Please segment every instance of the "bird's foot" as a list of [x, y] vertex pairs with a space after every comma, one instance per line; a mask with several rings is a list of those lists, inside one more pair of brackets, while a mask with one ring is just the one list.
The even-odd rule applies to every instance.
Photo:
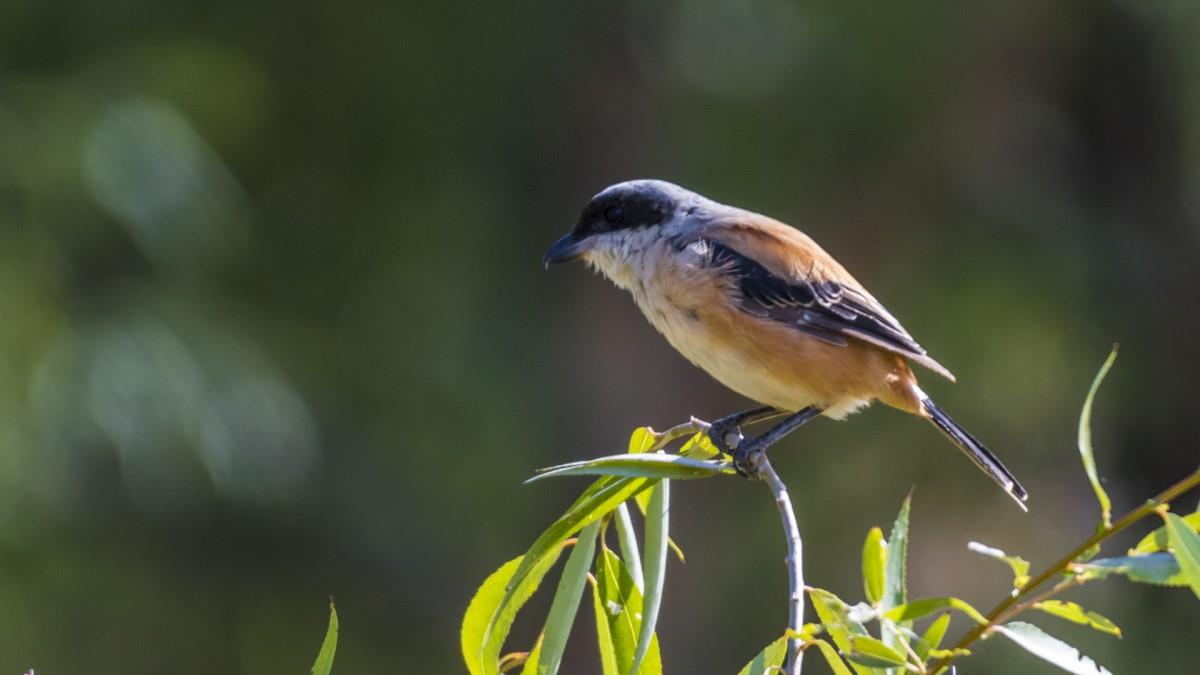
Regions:
[[717, 420], [711, 424], [707, 434], [713, 445], [724, 454], [735, 455], [743, 440], [741, 427], [735, 415]]
[[741, 476], [751, 479], [760, 479], [762, 467], [766, 459], [766, 447], [755, 438], [742, 444], [733, 451], [733, 467]]

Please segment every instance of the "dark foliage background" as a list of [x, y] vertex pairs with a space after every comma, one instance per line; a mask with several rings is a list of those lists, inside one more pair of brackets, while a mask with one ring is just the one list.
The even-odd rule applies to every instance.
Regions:
[[[888, 523], [906, 492], [916, 486], [910, 586], [916, 594], [953, 593], [986, 607], [1008, 586], [1008, 571], [965, 550], [971, 538], [1046, 562], [1092, 529], [1096, 511], [1073, 447], [1076, 417], [1089, 380], [1115, 339], [1123, 355], [1097, 406], [1097, 453], [1119, 509], [1134, 504], [1195, 466], [1200, 429], [1194, 386], [1200, 375], [1200, 46], [1198, 6], [1187, 2], [788, 3], [320, 3], [7, 0], [0, 16], [0, 672], [303, 673], [317, 650], [331, 594], [342, 614], [340, 673], [458, 672], [457, 622], [476, 584], [499, 563], [519, 553], [579, 490], [573, 482], [520, 486], [535, 467], [620, 449], [633, 426], [716, 416], [747, 405], [673, 354], [622, 295], [580, 269], [540, 270], [539, 257], [594, 191], [623, 178], [659, 176], [800, 225], [842, 260], [960, 380], [955, 387], [925, 375], [929, 391], [1002, 455], [1032, 491], [1025, 517], [927, 426], [883, 409], [808, 427], [773, 452], [799, 510], [810, 581], [857, 598], [858, 551], [868, 526]], [[675, 491], [674, 534], [690, 558], [672, 571], [660, 632], [670, 672], [733, 672], [784, 625], [782, 544], [766, 490], [731, 480], [682, 485]], [[1113, 672], [1187, 673], [1197, 658], [1198, 607], [1189, 593], [1109, 583], [1084, 590], [1085, 602], [1127, 629], [1122, 642], [1055, 625]], [[1015, 673], [1047, 667], [993, 640], [966, 666], [974, 673]], [[589, 640], [568, 653], [568, 672], [595, 672]]]

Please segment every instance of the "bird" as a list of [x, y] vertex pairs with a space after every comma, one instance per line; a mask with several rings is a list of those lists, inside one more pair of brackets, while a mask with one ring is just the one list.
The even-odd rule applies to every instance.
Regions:
[[[646, 318], [680, 354], [725, 386], [762, 406], [717, 419], [707, 431], [714, 445], [731, 456], [738, 473], [754, 478], [768, 447], [817, 416], [840, 420], [876, 401], [928, 420], [1026, 511], [1027, 491], [996, 456], [944, 411], [919, 386], [910, 364], [918, 365], [953, 382], [956, 377], [922, 348], [898, 320], [831, 255], [803, 232], [771, 217], [721, 203], [664, 180], [642, 179], [613, 184], [589, 199], [572, 229], [553, 244], [543, 258], [543, 265], [580, 260], [630, 294]], [[757, 437], [743, 440], [742, 426], [780, 418], [784, 420]]]

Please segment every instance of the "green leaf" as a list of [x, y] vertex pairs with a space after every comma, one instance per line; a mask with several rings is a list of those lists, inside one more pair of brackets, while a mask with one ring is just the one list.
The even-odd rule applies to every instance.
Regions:
[[539, 639], [534, 648], [529, 654], [524, 663], [521, 671], [521, 675], [537, 675], [539, 664], [541, 661], [541, 655], [543, 640]]
[[893, 525], [887, 544], [887, 552], [885, 586], [884, 594], [882, 600], [882, 606], [886, 609], [903, 604], [907, 601], [906, 578], [906, 560], [908, 545], [909, 515], [911, 504], [911, 495], [905, 499]]
[[862, 572], [865, 594], [869, 604], [878, 605], [883, 597], [884, 587], [885, 568], [887, 561], [887, 547], [883, 539], [882, 529], [875, 527], [870, 530], [864, 543], [862, 555]]
[[1078, 649], [1046, 633], [1036, 626], [1022, 622], [1012, 622], [999, 626], [995, 626], [993, 630], [1003, 635], [1029, 652], [1066, 671], [1080, 675], [1112, 675], [1109, 671], [1099, 666], [1090, 658], [1081, 654]]
[[1134, 582], [1171, 586], [1187, 586], [1187, 582], [1182, 576], [1179, 564], [1174, 555], [1165, 551], [1146, 555], [1118, 557], [1094, 560], [1079, 566], [1088, 574], [1101, 578], [1113, 573], [1122, 574]]
[[644, 579], [641, 561], [641, 555], [627, 504], [623, 503], [616, 508], [613, 520], [616, 526], [618, 537], [618, 542], [628, 570], [639, 590], [644, 590]]
[[1014, 578], [1014, 587], [1020, 589], [1026, 585], [1030, 578], [1028, 574], [1030, 566], [1028, 561], [1018, 556], [1009, 556], [1004, 551], [976, 542], [968, 542], [968, 549], [972, 551], [1004, 562], [1011, 568]]
[[[630, 673], [639, 634], [643, 609], [643, 599], [617, 555], [609, 549], [603, 549], [597, 558], [598, 586], [614, 648], [619, 673]], [[661, 675], [662, 669], [657, 638], [652, 636], [643, 665], [639, 671], [640, 675]]]
[[652, 489], [647, 507], [645, 526], [645, 584], [644, 607], [636, 651], [634, 657], [631, 672], [638, 672], [654, 636], [660, 609], [665, 580], [668, 548], [667, 544], [668, 540], [670, 501], [670, 480], [663, 480]]
[[1200, 599], [1200, 535], [1187, 524], [1183, 518], [1173, 513], [1166, 513], [1165, 517], [1168, 534], [1168, 539], [1180, 569], [1182, 577], [1191, 588], [1196, 596]]
[[609, 626], [609, 617], [606, 605], [601, 596], [598, 583], [592, 583], [593, 606], [601, 666], [603, 675], [620, 675], [613, 638]]
[[1081, 411], [1078, 429], [1078, 447], [1085, 471], [1094, 491], [1101, 510], [1101, 520], [1105, 528], [1111, 527], [1111, 500], [1101, 484], [1098, 475], [1092, 445], [1091, 418], [1094, 399], [1100, 386], [1116, 359], [1119, 346], [1114, 345], [1110, 354], [1095, 377], [1088, 393]]
[[736, 473], [729, 463], [695, 459], [662, 453], [614, 455], [583, 461], [569, 463], [543, 469], [535, 476], [525, 481], [527, 484], [553, 477], [585, 475], [600, 475], [658, 479], [695, 479]]
[[[861, 622], [853, 620], [849, 615], [849, 606], [832, 592], [822, 589], [809, 587], [808, 592], [813, 606], [825, 629], [843, 654], [852, 651], [852, 639], [857, 636], [867, 636], [868, 632]], [[874, 669], [861, 664], [853, 663], [854, 670], [861, 674], [876, 673]]]
[[847, 659], [865, 666], [888, 668], [899, 666], [903, 667], [907, 662], [904, 656], [878, 639], [870, 636], [854, 636], [851, 640], [852, 649], [845, 655]]
[[1122, 636], [1120, 628], [1107, 618], [1095, 612], [1086, 610], [1076, 603], [1067, 601], [1051, 600], [1045, 600], [1032, 605], [1038, 610], [1081, 625], [1087, 625], [1096, 630], [1118, 637]]
[[712, 444], [711, 440], [706, 433], [698, 432], [680, 447], [678, 454], [686, 457], [704, 459], [710, 459], [718, 457], [721, 455], [720, 451]]
[[558, 671], [562, 657], [580, 602], [595, 549], [595, 544], [600, 528], [600, 521], [595, 521], [583, 529], [566, 563], [547, 617], [542, 639], [537, 659], [530, 657], [536, 665], [538, 675], [554, 675]]
[[524, 565], [527, 554], [509, 561], [485, 580], [468, 606], [461, 632], [462, 649], [469, 671], [474, 675], [480, 674], [491, 675], [497, 672], [500, 652], [517, 613], [532, 595], [549, 569], [557, 560], [562, 549], [560, 540], [534, 565], [523, 574], [518, 582], [516, 575]]
[[951, 619], [951, 615], [947, 612], [934, 620], [929, 626], [918, 642], [914, 649], [919, 657], [923, 662], [929, 660], [931, 652], [939, 649], [948, 628]]
[[887, 618], [894, 621], [910, 621], [918, 619], [943, 609], [951, 608], [962, 612], [981, 625], [987, 623], [986, 618], [974, 608], [963, 600], [952, 597], [930, 597], [916, 600], [894, 608], [884, 613]]
[[631, 435], [629, 440], [627, 452], [630, 454], [640, 454], [649, 452], [657, 440], [651, 427], [639, 427], [634, 430]]
[[780, 668], [786, 655], [788, 638], [784, 636], [769, 644], [739, 671], [737, 675], [766, 675], [773, 668]]
[[[912, 499], [911, 494], [905, 498], [894, 522], [886, 546], [887, 557], [885, 571], [884, 593], [879, 606], [885, 610], [904, 604], [907, 600], [907, 555], [909, 535], [909, 517]], [[886, 644], [897, 650], [903, 650], [907, 639], [902, 631], [898, 631], [889, 626], [883, 626], [881, 634]], [[907, 624], [900, 628], [910, 628]]]
[[338, 616], [334, 605], [331, 599], [329, 621], [325, 637], [311, 670], [312, 675], [330, 675], [336, 650], [339, 630]]
[[845, 664], [832, 645], [825, 641], [820, 639], [814, 639], [809, 642], [810, 645], [815, 645], [819, 650], [835, 675], [852, 675], [851, 671]]
[[652, 482], [645, 479], [605, 479], [595, 482], [571, 508], [540, 535], [523, 557], [516, 559], [515, 569], [502, 583], [504, 590], [497, 605], [491, 605], [492, 596], [488, 597], [487, 608], [493, 608], [482, 634], [481, 650], [474, 658], [466, 651], [467, 625], [465, 619], [463, 630], [464, 651], [469, 669], [474, 665], [488, 675], [494, 672], [501, 648], [517, 612], [533, 593], [548, 569], [557, 559], [565, 539], [613, 510], [620, 504], [648, 487]]
[[[1133, 554], [1143, 554], [1166, 550], [1169, 548], [1167, 529], [1165, 525], [1156, 529], [1141, 540], [1131, 552]], [[1200, 531], [1200, 512], [1195, 512], [1182, 517], [1185, 523], [1193, 530]]]
[[460, 640], [463, 657], [471, 675], [480, 675], [485, 672], [481, 658], [481, 654], [484, 646], [484, 635], [488, 628], [489, 623], [505, 592], [505, 587], [522, 561], [522, 555], [507, 562], [486, 578], [473, 597], [464, 616], [460, 632]]

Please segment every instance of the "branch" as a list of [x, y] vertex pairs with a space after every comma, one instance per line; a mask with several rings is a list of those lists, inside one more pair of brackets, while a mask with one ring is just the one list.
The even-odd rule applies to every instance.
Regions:
[[947, 669], [955, 659], [959, 649], [965, 649], [994, 627], [1027, 608], [1033, 602], [1023, 602], [1040, 586], [1052, 578], [1069, 572], [1080, 557], [1109, 538], [1144, 518], [1155, 513], [1158, 508], [1200, 484], [1200, 470], [1197, 470], [1107, 527], [1103, 527], [1069, 553], [1027, 583], [1019, 592], [1008, 597], [991, 610], [986, 617], [988, 623], [976, 626], [962, 637], [954, 647], [952, 654], [935, 663], [929, 672], [935, 674]]
[[[802, 540], [787, 488], [764, 455], [758, 467], [758, 477], [766, 482], [774, 494], [776, 505], [779, 511], [787, 541], [788, 553], [786, 558], [789, 580], [789, 629], [797, 635], [801, 633], [803, 626], [804, 600], [804, 581], [802, 567]], [[803, 655], [802, 640], [797, 637], [789, 638], [787, 658], [785, 662], [788, 675], [800, 675]]]

